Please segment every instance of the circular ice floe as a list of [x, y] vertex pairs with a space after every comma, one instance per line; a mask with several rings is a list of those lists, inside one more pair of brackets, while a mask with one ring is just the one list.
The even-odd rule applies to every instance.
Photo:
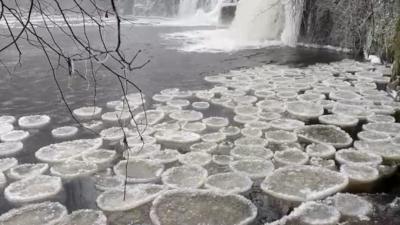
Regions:
[[98, 107], [83, 107], [73, 110], [73, 115], [79, 120], [91, 120], [100, 118], [101, 112], [102, 112], [102, 108]]
[[17, 165], [18, 165], [18, 160], [15, 158], [1, 158], [0, 161], [0, 172], [4, 172]]
[[19, 118], [18, 123], [19, 126], [24, 129], [38, 129], [43, 127], [50, 123], [51, 118], [49, 116], [45, 115], [33, 115], [29, 116], [26, 116]]
[[177, 150], [167, 149], [153, 153], [148, 157], [153, 161], [164, 164], [174, 163], [174, 162], [178, 161], [180, 154]]
[[309, 162], [310, 165], [324, 168], [332, 170], [337, 170], [335, 161], [330, 159], [324, 159], [317, 157], [312, 157]]
[[0, 123], [0, 135], [6, 134], [7, 133], [13, 130], [14, 128], [12, 124], [6, 123]]
[[138, 159], [142, 158], [147, 158], [151, 156], [151, 155], [160, 151], [161, 147], [161, 145], [155, 144], [144, 144], [146, 145], [142, 145], [132, 146], [125, 151], [123, 155], [126, 158], [138, 158]]
[[132, 93], [125, 95], [121, 96], [121, 100], [128, 101], [132, 108], [133, 107], [138, 107], [142, 105], [146, 102], [145, 97], [145, 95], [141, 93]]
[[393, 136], [395, 136], [399, 134], [400, 132], [400, 124], [398, 123], [371, 123], [363, 125], [363, 129], [369, 131], [373, 131], [387, 134]]
[[83, 127], [90, 130], [96, 131], [96, 132], [102, 129], [103, 127], [103, 122], [99, 120], [93, 120], [88, 122], [82, 123], [82, 125]]
[[163, 105], [160, 105], [156, 106], [156, 109], [160, 111], [162, 111], [166, 114], [168, 115], [172, 113], [173, 112], [179, 111], [182, 110], [181, 108], [176, 106]]
[[305, 123], [301, 121], [297, 120], [289, 119], [278, 119], [270, 122], [272, 128], [280, 130], [291, 131], [301, 128], [305, 126]]
[[255, 138], [247, 137], [243, 137], [236, 140], [235, 140], [234, 144], [237, 146], [258, 146], [265, 147], [268, 143], [268, 141], [266, 139], [262, 138]]
[[294, 209], [292, 213], [287, 216], [283, 218], [287, 220], [287, 224], [292, 224], [313, 225], [331, 225], [338, 224], [341, 216], [340, 212], [334, 207], [324, 204], [316, 202], [307, 202], [300, 205], [299, 207]]
[[201, 120], [203, 118], [203, 114], [200, 112], [192, 110], [179, 110], [181, 111], [176, 111], [171, 113], [169, 116], [172, 119], [179, 121], [187, 121], [189, 122]]
[[367, 121], [370, 123], [395, 123], [395, 118], [392, 116], [388, 115], [384, 115], [374, 114], [376, 115], [372, 115], [367, 117]]
[[205, 142], [219, 143], [224, 141], [226, 138], [225, 134], [224, 134], [220, 132], [215, 132], [213, 133], [204, 134], [201, 136], [201, 140]]
[[86, 209], [82, 209], [73, 212], [63, 219], [63, 221], [57, 225], [60, 225], [88, 225], [107, 225], [107, 219], [103, 212], [98, 210]]
[[279, 167], [294, 165], [303, 165], [307, 163], [309, 159], [309, 156], [304, 152], [300, 150], [296, 149], [286, 149], [288, 150], [279, 151], [275, 152], [274, 157], [274, 161], [276, 166]]
[[101, 119], [102, 119], [104, 123], [109, 124], [113, 126], [121, 126], [121, 124], [126, 124], [130, 121], [132, 116], [130, 112], [128, 111], [114, 111], [112, 112], [107, 112], [101, 115]]
[[345, 128], [354, 127], [358, 124], [359, 120], [358, 118], [350, 116], [348, 116], [340, 114], [331, 114], [327, 115], [323, 115], [318, 118], [320, 123], [324, 124], [333, 125], [340, 126], [338, 127]]
[[212, 131], [216, 131], [220, 129], [229, 125], [229, 120], [227, 118], [223, 117], [208, 117], [210, 118], [203, 119], [203, 123], [206, 125], [208, 130]]
[[125, 193], [123, 187], [116, 189], [108, 190], [99, 195], [96, 201], [97, 205], [101, 210], [109, 212], [126, 211], [139, 207], [145, 204], [150, 202], [159, 195], [166, 190], [165, 186], [161, 185], [149, 184], [138, 184], [134, 185], [127, 185]]
[[[131, 136], [127, 137], [126, 142], [127, 146], [130, 148], [139, 146], [156, 144], [156, 138], [153, 137], [148, 135], [143, 135], [141, 136], [137, 135], [133, 135], [135, 136]], [[125, 145], [124, 140], [121, 140], [120, 142], [121, 146], [123, 146]]]
[[116, 158], [117, 157], [117, 153], [115, 151], [111, 150], [101, 149], [97, 149], [97, 150], [86, 152], [82, 155], [82, 159], [87, 162], [92, 163], [97, 165], [99, 171], [107, 168], [111, 166], [113, 162]]
[[131, 136], [133, 133], [134, 132], [130, 130], [127, 128], [115, 127], [111, 127], [106, 129], [105, 129], [100, 132], [100, 136], [102, 137], [104, 141], [114, 143], [112, 142], [117, 142], [121, 140], [126, 136]]
[[367, 184], [371, 183], [375, 181], [379, 178], [379, 172], [377, 169], [367, 165], [359, 164], [358, 165], [354, 164], [342, 164], [340, 168], [340, 172], [347, 176], [349, 179], [349, 185], [351, 186], [361, 184]]
[[96, 165], [97, 164], [82, 161], [74, 160], [68, 160], [61, 163], [53, 165], [50, 169], [51, 174], [57, 176], [61, 177], [65, 182], [68, 182], [74, 179], [85, 177], [87, 177], [95, 173], [98, 169]]
[[6, 115], [2, 115], [4, 116], [0, 116], [0, 124], [5, 123], [14, 124], [16, 122], [16, 118], [14, 116]]
[[329, 93], [329, 98], [333, 100], [357, 100], [361, 99], [361, 96], [354, 92], [350, 91], [338, 90], [340, 91], [333, 91]]
[[253, 183], [251, 179], [248, 177], [242, 174], [230, 172], [226, 173], [221, 173], [215, 174], [209, 177], [208, 178], [204, 186], [208, 189], [224, 193], [233, 194], [240, 194], [249, 191], [251, 188]]
[[134, 119], [137, 124], [141, 124], [154, 125], [161, 122], [165, 117], [165, 113], [163, 111], [159, 110], [146, 110], [145, 112], [141, 112], [136, 115], [135, 115]]
[[303, 101], [316, 102], [320, 100], [324, 100], [325, 98], [326, 97], [322, 94], [312, 93], [307, 93], [299, 95], [297, 97], [298, 100]]
[[268, 176], [273, 172], [275, 167], [271, 161], [267, 160], [252, 159], [248, 159], [246, 160], [242, 160], [234, 161], [229, 164], [230, 169], [234, 172], [235, 172], [246, 175], [247, 176], [254, 180], [256, 180], [264, 178]]
[[396, 162], [400, 161], [400, 150], [398, 145], [393, 144], [389, 142], [373, 142], [357, 141], [354, 143], [354, 147], [358, 150], [368, 152], [374, 154], [380, 155], [383, 159], [384, 160], [390, 162]]
[[15, 180], [19, 180], [40, 175], [45, 173], [49, 170], [49, 165], [44, 163], [38, 163], [36, 164], [22, 164], [15, 166], [8, 171], [7, 175], [10, 179]]
[[23, 206], [19, 208], [15, 208], [5, 213], [0, 216], [0, 224], [9, 225], [16, 224], [45, 225], [53, 225], [58, 223], [62, 221], [62, 219], [66, 217], [68, 213], [66, 208], [61, 204], [57, 202], [44, 202], [42, 203], [34, 204], [30, 204]]
[[340, 173], [319, 167], [302, 165], [303, 166], [297, 166], [283, 167], [276, 170], [269, 176], [265, 180], [261, 185], [262, 190], [268, 194], [276, 198], [289, 201], [301, 202], [321, 199], [340, 191], [347, 187], [349, 181], [347, 177]]
[[328, 125], [311, 125], [298, 129], [296, 132], [299, 139], [304, 141], [316, 143], [322, 143], [329, 144], [337, 148], [342, 148], [347, 147], [351, 145], [353, 141], [349, 134], [344, 131], [336, 126]]
[[185, 123], [182, 127], [182, 130], [197, 133], [203, 133], [206, 129], [207, 128], [205, 124], [201, 122], [187, 122], [189, 123]]
[[353, 194], [345, 193], [338, 193], [334, 196], [333, 197], [334, 205], [340, 212], [343, 216], [350, 217], [356, 217], [361, 218], [370, 215], [373, 211], [373, 207], [371, 203], [359, 196]]
[[209, 142], [198, 142], [200, 143], [196, 143], [190, 146], [190, 151], [195, 152], [204, 152], [211, 153], [217, 149], [218, 145], [217, 143]]
[[173, 99], [173, 96], [169, 95], [156, 94], [152, 96], [152, 99], [157, 102], [161, 102], [163, 103], [169, 101]]
[[170, 106], [177, 107], [184, 109], [188, 107], [190, 105], [190, 101], [185, 99], [172, 99], [166, 102], [166, 104]]
[[99, 148], [104, 143], [100, 137], [95, 139], [82, 139], [71, 141], [67, 141], [49, 145], [41, 148], [35, 153], [35, 157], [40, 161], [50, 163], [58, 163], [63, 162], [69, 159], [79, 158], [84, 152], [95, 150]]
[[355, 117], [361, 120], [366, 120], [366, 118], [374, 114], [372, 113], [374, 112], [367, 111], [365, 107], [361, 106], [353, 105], [349, 105], [340, 103], [336, 103], [333, 108], [332, 111], [332, 113], [347, 116]]
[[252, 104], [256, 102], [258, 100], [257, 97], [248, 95], [243, 95], [245, 96], [238, 96], [233, 98], [233, 102], [234, 101], [239, 104]]
[[260, 108], [252, 106], [236, 106], [234, 110], [235, 114], [245, 116], [257, 115], [260, 111]]
[[317, 118], [322, 115], [323, 115], [324, 111], [323, 107], [321, 105], [310, 102], [302, 102], [298, 101], [296, 102], [291, 102], [287, 103], [287, 110], [289, 114], [293, 117], [302, 121], [308, 121], [308, 120]]
[[118, 176], [106, 174], [97, 174], [91, 177], [93, 179], [95, 186], [96, 189], [102, 191], [106, 191], [108, 190], [122, 188], [125, 182], [125, 180]]
[[[266, 111], [264, 110], [259, 113], [258, 112], [258, 116], [260, 119], [261, 120], [268, 121], [266, 122], [276, 120], [281, 118], [282, 116], [281, 114], [274, 112]], [[255, 122], [256, 123], [259, 121]]]
[[155, 137], [158, 143], [162, 145], [167, 148], [176, 149], [188, 149], [190, 145], [191, 145], [199, 141], [200, 141], [201, 136], [199, 134], [191, 132], [185, 131], [160, 131], [156, 133], [155, 132]]
[[235, 115], [233, 119], [236, 123], [243, 124], [245, 124], [258, 121], [259, 119], [259, 117], [255, 115]]
[[306, 147], [306, 150], [307, 154], [311, 157], [316, 157], [324, 159], [329, 159], [334, 157], [336, 150], [332, 145], [320, 143], [312, 143]]
[[55, 198], [62, 190], [62, 183], [60, 178], [51, 176], [43, 175], [36, 176], [24, 179], [11, 183], [4, 191], [5, 198], [10, 202], [14, 204], [23, 204], [37, 202]]
[[210, 163], [212, 159], [210, 154], [209, 154], [205, 152], [191, 152], [184, 154], [180, 155], [179, 159], [179, 162], [185, 165], [191, 165], [204, 166]]
[[6, 142], [20, 142], [24, 140], [30, 136], [28, 135], [30, 135], [28, 131], [18, 130], [13, 130], [11, 131], [1, 135], [0, 138], [1, 141]]
[[209, 108], [210, 106], [211, 105], [207, 102], [193, 102], [192, 105], [193, 108], [197, 110], [205, 110]]
[[357, 134], [357, 137], [361, 140], [368, 142], [387, 142], [391, 140], [391, 136], [385, 133], [381, 133], [372, 131], [362, 131]]
[[255, 121], [257, 122], [252, 122], [245, 124], [245, 128], [254, 128], [259, 129], [263, 131], [269, 130], [268, 129], [272, 126], [268, 123], [263, 121]]
[[0, 157], [7, 157], [14, 156], [21, 152], [22, 151], [24, 146], [22, 142], [3, 142], [5, 143], [0, 143]]
[[273, 152], [269, 149], [259, 146], [248, 146], [242, 145], [244, 146], [237, 146], [233, 148], [230, 152], [230, 155], [239, 160], [242, 159], [271, 159], [273, 155]]
[[290, 132], [282, 130], [275, 130], [277, 131], [272, 131], [266, 132], [265, 136], [270, 144], [288, 144], [297, 142], [297, 137], [295, 133]]
[[77, 127], [71, 126], [66, 126], [62, 127], [56, 128], [51, 131], [52, 135], [54, 138], [58, 138], [62, 139], [65, 138], [69, 138], [73, 137], [77, 134], [79, 129]]
[[258, 128], [248, 127], [246, 127], [241, 130], [242, 135], [246, 137], [261, 137], [263, 134], [262, 130]]
[[199, 166], [181, 166], [177, 167], [173, 167], [165, 171], [162, 175], [162, 181], [164, 185], [166, 185], [171, 188], [199, 188], [203, 185], [207, 178], [208, 174], [207, 170]]
[[234, 161], [234, 158], [232, 156], [226, 155], [213, 155], [212, 160], [212, 162], [216, 164], [217, 165], [222, 166], [226, 166], [233, 161]]
[[286, 106], [285, 102], [280, 101], [276, 100], [262, 100], [264, 101], [257, 102], [256, 105], [262, 110], [267, 112], [282, 113], [286, 111]]
[[[257, 213], [257, 209], [251, 201], [239, 195], [231, 195], [221, 194], [212, 191], [198, 190], [171, 190], [173, 191], [168, 191], [156, 198], [151, 209], [150, 216], [154, 225], [176, 225], [178, 224], [193, 225], [205, 224], [210, 225], [249, 225], [256, 217]], [[181, 208], [186, 210], [178, 210]]]
[[235, 126], [228, 126], [223, 128], [222, 128], [218, 131], [222, 133], [226, 136], [227, 139], [235, 139], [239, 137], [241, 132], [240, 128], [239, 128]]
[[121, 161], [116, 165], [114, 167], [114, 173], [118, 176], [122, 178], [126, 178], [129, 183], [150, 183], [157, 182], [160, 178], [161, 175], [164, 170], [164, 165], [159, 163], [152, 160], [134, 159], [126, 160]]

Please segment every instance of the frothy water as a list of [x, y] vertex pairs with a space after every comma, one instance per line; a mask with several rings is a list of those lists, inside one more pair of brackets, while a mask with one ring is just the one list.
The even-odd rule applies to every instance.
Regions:
[[[182, 41], [182, 46], [178, 47], [180, 51], [195, 52], [229, 52], [244, 49], [251, 49], [272, 46], [296, 46], [302, 18], [302, 9], [304, 0], [287, 1], [273, 0], [243, 0], [238, 3], [235, 18], [229, 28], [225, 29], [220, 28], [212, 30], [199, 30], [168, 34], [164, 38]], [[208, 25], [214, 25], [218, 20], [221, 9], [225, 3], [220, 0], [213, 11], [207, 14], [205, 18], [209, 18]], [[198, 16], [191, 18], [200, 18]]]

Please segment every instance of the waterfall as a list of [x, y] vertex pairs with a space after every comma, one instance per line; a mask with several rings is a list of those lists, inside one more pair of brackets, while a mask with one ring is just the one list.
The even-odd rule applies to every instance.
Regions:
[[185, 17], [192, 16], [196, 14], [198, 8], [199, 0], [180, 0], [179, 8], [179, 12], [178, 13], [179, 17]]
[[284, 44], [292, 46], [296, 44], [300, 28], [302, 16], [303, 4], [304, 0], [240, 0], [237, 6], [236, 16], [230, 28], [231, 35], [237, 40], [251, 42], [259, 42], [277, 40], [281, 40]]
[[295, 46], [297, 42], [300, 30], [301, 22], [302, 21], [303, 9], [304, 0], [288, 0], [285, 5], [285, 24], [281, 39], [284, 43], [291, 46]]

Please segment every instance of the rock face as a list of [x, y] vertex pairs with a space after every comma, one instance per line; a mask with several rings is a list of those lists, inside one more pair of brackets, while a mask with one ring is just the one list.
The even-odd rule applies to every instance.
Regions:
[[385, 56], [385, 47], [391, 41], [395, 30], [396, 17], [400, 16], [400, 2], [396, 0], [382, 0], [378, 1], [374, 0], [359, 1], [345, 0], [338, 1], [324, 0], [305, 0], [304, 8], [303, 21], [301, 29], [300, 41], [314, 44], [329, 45], [353, 49], [361, 55], [365, 49], [371, 54]]

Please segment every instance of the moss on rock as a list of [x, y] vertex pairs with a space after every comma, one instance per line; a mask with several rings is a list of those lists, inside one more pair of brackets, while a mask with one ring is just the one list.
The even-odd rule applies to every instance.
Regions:
[[400, 16], [397, 20], [396, 28], [393, 42], [393, 51], [394, 55], [393, 70], [393, 80], [398, 77], [400, 76]]

